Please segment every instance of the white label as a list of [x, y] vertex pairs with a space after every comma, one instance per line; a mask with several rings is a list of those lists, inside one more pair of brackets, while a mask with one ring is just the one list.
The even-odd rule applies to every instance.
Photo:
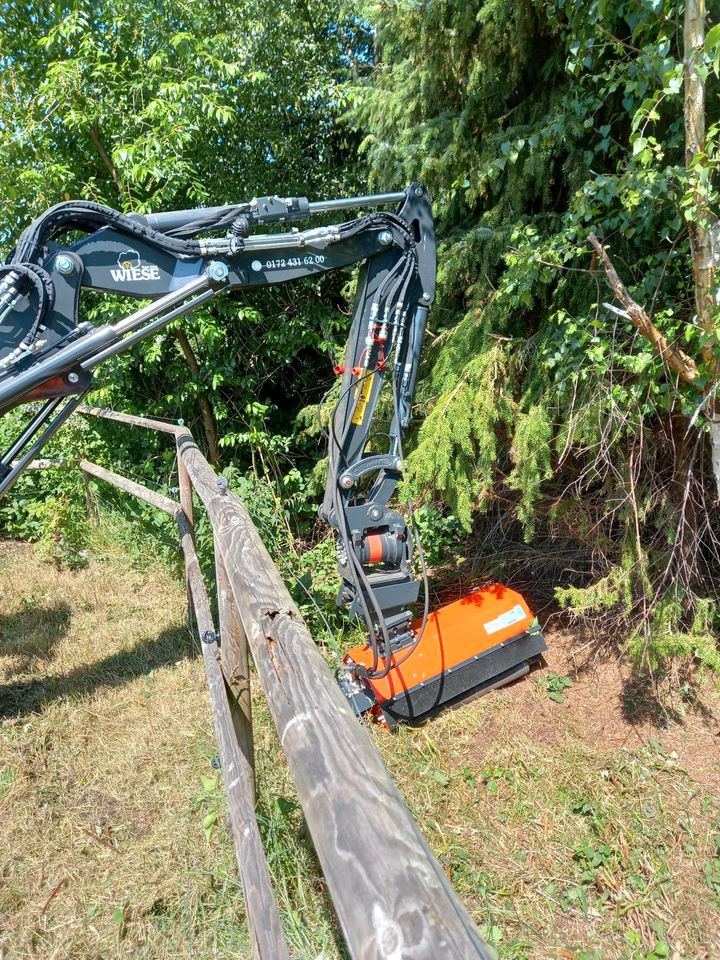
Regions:
[[[267, 271], [272, 270], [292, 269], [304, 266], [309, 267], [321, 266], [325, 263], [326, 257], [321, 254], [310, 254], [302, 257], [278, 258], [268, 260], [260, 265], [258, 269], [261, 267]], [[255, 264], [260, 261], [253, 261], [252, 266], [256, 270]]]
[[526, 614], [522, 607], [518, 604], [510, 610], [500, 615], [494, 619], [484, 624], [484, 628], [489, 635], [497, 632], [509, 626], [522, 620], [526, 619]]
[[142, 264], [137, 250], [129, 249], [120, 253], [117, 260], [118, 268], [110, 271], [114, 282], [131, 282], [161, 279], [159, 267], [153, 264]]

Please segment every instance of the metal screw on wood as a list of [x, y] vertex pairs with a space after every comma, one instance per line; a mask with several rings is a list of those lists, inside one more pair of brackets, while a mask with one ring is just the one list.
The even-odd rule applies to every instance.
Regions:
[[227, 493], [229, 485], [227, 479], [223, 477], [218, 477], [216, 482], [216, 486], [218, 490], [221, 494]]
[[203, 643], [210, 644], [219, 641], [219, 634], [214, 630], [207, 630], [201, 635], [201, 639]]

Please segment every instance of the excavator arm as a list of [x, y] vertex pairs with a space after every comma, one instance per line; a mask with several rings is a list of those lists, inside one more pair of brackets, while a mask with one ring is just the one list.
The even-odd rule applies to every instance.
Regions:
[[[415, 182], [403, 192], [312, 203], [305, 198], [264, 197], [236, 205], [144, 215], [126, 215], [98, 204], [80, 201], [59, 203], [40, 216], [24, 231], [11, 257], [0, 269], [0, 416], [20, 405], [43, 401], [0, 460], [0, 497], [5, 493], [91, 390], [94, 368], [223, 292], [281, 284], [355, 264], [361, 264], [345, 361], [335, 372], [342, 376], [338, 402], [330, 419], [328, 480], [320, 514], [336, 531], [341, 590], [338, 599], [366, 624], [367, 645], [348, 655], [339, 683], [359, 714], [369, 709], [384, 719], [414, 719], [418, 714], [408, 692], [401, 664], [416, 663], [429, 620], [427, 579], [421, 549], [419, 557], [425, 588], [423, 617], [414, 622], [412, 610], [420, 591], [413, 560], [418, 544], [411, 517], [390, 505], [403, 470], [402, 440], [407, 431], [428, 313], [435, 291], [436, 251], [432, 212], [426, 189]], [[150, 302], [123, 319], [98, 327], [78, 320], [78, 304], [83, 289], [99, 290]], [[290, 224], [343, 209], [373, 208], [395, 204], [395, 213], [376, 211], [338, 224], [300, 229]], [[382, 434], [371, 433], [382, 392], [389, 424]], [[530, 635], [531, 613], [517, 605], [512, 624], [525, 625]], [[538, 630], [529, 655], [523, 650], [522, 663], [545, 648]], [[435, 623], [426, 642], [443, 646]], [[257, 232], [267, 225], [280, 226], [279, 232]], [[448, 702], [442, 694], [431, 707]]]

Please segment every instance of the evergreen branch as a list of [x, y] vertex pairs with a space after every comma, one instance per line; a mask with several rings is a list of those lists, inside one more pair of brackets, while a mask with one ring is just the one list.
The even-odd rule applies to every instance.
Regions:
[[615, 295], [625, 309], [625, 314], [631, 323], [653, 346], [662, 359], [672, 371], [676, 373], [685, 384], [692, 385], [697, 375], [697, 367], [694, 360], [677, 347], [671, 345], [654, 324], [645, 310], [634, 300], [621, 280], [607, 252], [595, 235], [591, 233], [588, 240], [603, 263], [607, 280]]

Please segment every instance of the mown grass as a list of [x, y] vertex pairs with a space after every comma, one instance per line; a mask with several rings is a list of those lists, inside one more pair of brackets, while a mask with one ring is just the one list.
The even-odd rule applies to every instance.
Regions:
[[[4, 958], [216, 958], [249, 956], [242, 896], [235, 873], [232, 846], [223, 823], [224, 804], [201, 661], [185, 624], [185, 587], [136, 549], [132, 555], [100, 535], [85, 571], [57, 571], [26, 545], [0, 543], [0, 956]], [[682, 738], [663, 731], [618, 745], [599, 738], [576, 686], [563, 685], [562, 700], [550, 700], [547, 683], [528, 681], [445, 714], [421, 729], [371, 732], [425, 834], [487, 938], [505, 960], [532, 958], [655, 960], [662, 957], [708, 958], [720, 955], [720, 806], [716, 792], [717, 756], [699, 760]], [[260, 822], [293, 955], [298, 958], [341, 958], [342, 947], [295, 793], [259, 690], [254, 695]]]

